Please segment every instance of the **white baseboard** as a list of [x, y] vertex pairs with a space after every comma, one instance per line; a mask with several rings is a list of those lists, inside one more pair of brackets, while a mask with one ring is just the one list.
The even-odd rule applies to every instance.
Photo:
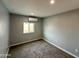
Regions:
[[9, 48], [8, 47], [6, 51], [4, 52], [7, 52], [1, 55], [3, 56], [0, 56], [0, 58], [7, 58], [9, 52]]
[[45, 41], [53, 45], [63, 51], [76, 58], [79, 58], [79, 57], [68, 51], [55, 44], [51, 42], [45, 38], [43, 38]]
[[9, 47], [7, 50], [7, 55], [5, 57], [7, 58], [9, 51]]
[[8, 46], [10, 47], [22, 44], [34, 41], [42, 39], [43, 38], [37, 38], [35, 39], [34, 39], [27, 41], [22, 42], [15, 44]]

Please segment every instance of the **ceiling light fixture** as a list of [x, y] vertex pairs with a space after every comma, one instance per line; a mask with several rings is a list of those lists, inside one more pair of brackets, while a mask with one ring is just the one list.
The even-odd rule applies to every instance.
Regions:
[[34, 15], [34, 13], [31, 13], [31, 15]]
[[55, 2], [56, 1], [52, 0], [50, 2], [50, 4], [54, 4]]

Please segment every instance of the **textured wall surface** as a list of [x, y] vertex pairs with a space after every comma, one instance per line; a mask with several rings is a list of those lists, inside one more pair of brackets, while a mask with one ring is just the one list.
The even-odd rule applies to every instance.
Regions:
[[43, 27], [44, 34], [43, 32], [45, 38], [55, 44], [68, 51], [72, 53], [77, 56], [79, 56], [79, 52], [78, 50], [78, 52], [76, 52], [77, 50], [75, 52], [75, 49], [77, 49], [79, 50], [79, 14], [79, 9], [76, 9], [78, 10], [74, 10], [69, 12], [64, 13], [49, 17], [44, 20], [44, 27], [43, 25], [44, 29]]
[[6, 54], [8, 50], [8, 46], [9, 36], [9, 14], [5, 7], [4, 6], [1, 2], [0, 0], [0, 57], [5, 57]]
[[12, 45], [24, 42], [33, 41], [33, 39], [38, 39], [42, 37], [42, 21], [40, 19], [39, 22], [35, 23], [35, 33], [31, 33], [23, 34], [23, 22], [27, 20], [28, 18], [24, 16], [13, 14], [11, 14], [10, 20], [11, 18], [10, 25], [11, 23], [10, 28], [11, 28], [10, 33], [11, 37], [10, 35], [10, 45]]

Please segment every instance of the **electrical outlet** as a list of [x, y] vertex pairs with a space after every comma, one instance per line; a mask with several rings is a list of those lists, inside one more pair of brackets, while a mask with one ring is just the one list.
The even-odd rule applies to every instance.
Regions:
[[75, 49], [75, 52], [78, 53], [78, 49]]

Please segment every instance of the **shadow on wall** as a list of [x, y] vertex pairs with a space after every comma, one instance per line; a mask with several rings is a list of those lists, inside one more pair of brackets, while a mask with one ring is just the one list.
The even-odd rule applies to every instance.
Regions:
[[29, 17], [27, 17], [20, 15], [14, 14], [9, 15], [12, 17], [10, 17], [11, 19], [10, 23], [11, 21], [10, 25], [11, 23], [10, 28], [11, 28], [10, 33], [10, 45], [12, 45], [19, 44], [23, 42], [27, 42], [35, 40], [42, 38], [42, 19], [39, 19], [39, 22], [35, 23], [35, 33], [33, 33], [23, 34], [23, 22], [29, 19], [27, 18]]

